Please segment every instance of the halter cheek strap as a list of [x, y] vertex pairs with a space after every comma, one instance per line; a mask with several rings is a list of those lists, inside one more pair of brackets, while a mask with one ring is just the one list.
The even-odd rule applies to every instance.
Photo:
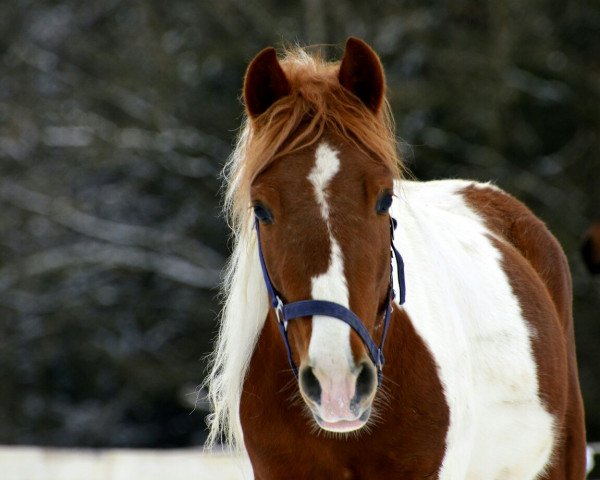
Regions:
[[[395, 295], [393, 287], [393, 262], [390, 269], [390, 281], [389, 285], [380, 344], [376, 344], [361, 320], [354, 312], [342, 305], [334, 302], [319, 300], [304, 300], [285, 304], [272, 283], [265, 263], [260, 240], [259, 220], [255, 218], [255, 226], [257, 237], [259, 258], [266, 287], [271, 301], [271, 305], [275, 312], [279, 328], [286, 350], [289, 364], [295, 376], [298, 377], [298, 370], [293, 359], [292, 352], [287, 333], [289, 321], [298, 318], [318, 315], [336, 318], [348, 324], [360, 337], [377, 369], [379, 386], [382, 381], [382, 371], [385, 360], [383, 354], [383, 349], [390, 321]], [[391, 257], [395, 259], [396, 269], [399, 285], [399, 305], [404, 304], [406, 294], [404, 274], [404, 264], [401, 256], [394, 245], [394, 231], [397, 224], [395, 220], [390, 217], [391, 247]]]

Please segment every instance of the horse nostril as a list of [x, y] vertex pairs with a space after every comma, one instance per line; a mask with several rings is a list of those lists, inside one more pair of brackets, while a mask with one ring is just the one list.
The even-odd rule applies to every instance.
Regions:
[[376, 371], [374, 367], [371, 363], [367, 361], [363, 361], [361, 364], [361, 369], [357, 378], [356, 383], [355, 398], [359, 401], [366, 397], [370, 396], [376, 387]]
[[300, 385], [304, 393], [307, 397], [319, 405], [321, 396], [321, 388], [320, 384], [318, 380], [314, 374], [312, 367], [306, 367], [300, 371]]

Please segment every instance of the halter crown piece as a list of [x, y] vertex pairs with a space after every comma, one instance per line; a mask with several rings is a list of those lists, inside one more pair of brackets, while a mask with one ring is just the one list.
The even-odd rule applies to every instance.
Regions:
[[[321, 300], [303, 300], [285, 304], [272, 283], [265, 263], [260, 240], [259, 220], [255, 217], [255, 226], [257, 237], [259, 257], [264, 280], [271, 300], [271, 306], [275, 311], [279, 328], [287, 353], [289, 364], [296, 378], [298, 378], [298, 370], [293, 358], [287, 332], [288, 322], [296, 318], [313, 316], [315, 315], [332, 317], [347, 323], [360, 337], [377, 369], [379, 386], [382, 382], [384, 360], [383, 349], [391, 316], [392, 306], [395, 295], [393, 287], [393, 261], [390, 270], [390, 281], [388, 289], [388, 296], [380, 344], [377, 345], [358, 316], [343, 305], [333, 302]], [[391, 260], [395, 258], [399, 288], [399, 304], [404, 305], [406, 293], [404, 274], [404, 266], [403, 259], [393, 244], [394, 232], [397, 222], [390, 216], [391, 248], [390, 254]]]

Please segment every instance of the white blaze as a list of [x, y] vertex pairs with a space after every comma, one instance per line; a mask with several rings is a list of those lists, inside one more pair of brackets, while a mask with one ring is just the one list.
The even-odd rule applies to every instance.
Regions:
[[[347, 284], [344, 272], [344, 263], [342, 251], [337, 241], [333, 235], [329, 219], [330, 213], [328, 201], [327, 189], [330, 182], [340, 169], [340, 162], [336, 151], [330, 148], [326, 143], [321, 143], [316, 151], [316, 159], [315, 164], [308, 177], [315, 190], [315, 195], [328, 230], [330, 243], [330, 258], [328, 270], [324, 273], [312, 278], [312, 299], [332, 301], [349, 308], [349, 297]], [[315, 369], [317, 376], [321, 369], [347, 371], [351, 363], [352, 359], [350, 344], [350, 327], [345, 323], [334, 318], [319, 316], [313, 316], [312, 325], [312, 334], [309, 346], [309, 361]]]

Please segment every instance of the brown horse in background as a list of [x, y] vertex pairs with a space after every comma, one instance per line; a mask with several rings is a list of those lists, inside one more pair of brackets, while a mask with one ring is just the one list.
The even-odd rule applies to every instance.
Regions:
[[[279, 59], [271, 47], [260, 52], [248, 67], [243, 88], [247, 119], [227, 169], [227, 210], [235, 236], [235, 246], [225, 280], [225, 304], [209, 385], [214, 411], [210, 421], [212, 443], [222, 435], [229, 444], [247, 449], [256, 479], [420, 479], [487, 480], [582, 479], [585, 475], [585, 432], [574, 345], [570, 270], [561, 247], [542, 222], [519, 201], [492, 185], [460, 180], [417, 182], [404, 179], [385, 93], [385, 78], [379, 58], [363, 41], [350, 38], [340, 63], [330, 63], [299, 49]], [[286, 308], [306, 302], [329, 306], [340, 314], [307, 314], [286, 318]], [[400, 302], [403, 278], [406, 283], [406, 303]], [[374, 355], [370, 339], [381, 347]]]
[[600, 274], [600, 220], [592, 223], [585, 233], [581, 248], [581, 252], [584, 263], [587, 267], [590, 273], [595, 274]]

